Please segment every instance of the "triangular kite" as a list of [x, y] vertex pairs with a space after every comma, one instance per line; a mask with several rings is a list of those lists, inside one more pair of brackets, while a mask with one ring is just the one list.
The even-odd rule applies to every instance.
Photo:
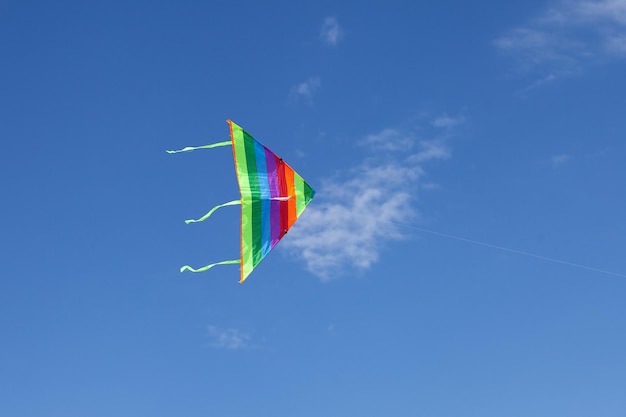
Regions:
[[181, 271], [201, 272], [220, 264], [240, 264], [240, 284], [244, 281], [261, 261], [285, 235], [305, 209], [316, 193], [286, 162], [229, 119], [231, 141], [196, 147], [188, 147], [178, 151], [168, 151], [168, 154], [198, 149], [232, 145], [234, 159], [241, 199], [222, 204], [215, 207], [200, 219], [185, 221], [189, 223], [203, 221], [220, 207], [231, 205], [241, 205], [240, 259], [215, 263], [198, 269], [183, 265]]

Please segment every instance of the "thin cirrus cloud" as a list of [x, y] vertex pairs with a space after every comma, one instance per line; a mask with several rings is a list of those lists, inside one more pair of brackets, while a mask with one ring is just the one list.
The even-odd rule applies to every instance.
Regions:
[[321, 27], [320, 36], [323, 42], [327, 44], [332, 46], [336, 46], [339, 42], [343, 36], [343, 32], [336, 18], [334, 17], [326, 17], [323, 22]]
[[446, 114], [443, 115], [433, 120], [432, 125], [439, 128], [447, 128], [456, 126], [464, 122], [464, 118], [462, 116], [458, 117], [451, 117]]
[[315, 94], [321, 85], [321, 81], [319, 77], [311, 77], [306, 80], [292, 87], [291, 92], [291, 97], [294, 99], [304, 99], [306, 102], [311, 103]]
[[325, 281], [341, 276], [348, 270], [366, 270], [379, 260], [381, 251], [387, 243], [405, 238], [397, 224], [414, 221], [418, 214], [414, 206], [418, 189], [433, 189], [432, 183], [423, 188], [421, 179], [425, 176], [424, 165], [430, 161], [447, 159], [452, 155], [447, 143], [451, 133], [449, 127], [435, 127], [431, 133], [432, 139], [420, 139], [413, 133], [394, 128], [388, 128], [367, 136], [360, 141], [360, 145], [368, 149], [369, 155], [361, 164], [341, 173], [340, 177], [326, 179], [318, 191], [315, 203], [308, 208], [284, 245], [294, 256], [304, 260], [309, 271]]
[[563, 165], [568, 162], [571, 158], [572, 157], [568, 154], [559, 154], [552, 157], [551, 160], [553, 168], [557, 168]]
[[249, 343], [251, 338], [250, 335], [234, 328], [222, 329], [211, 324], [208, 328], [208, 334], [211, 341], [210, 346], [217, 348], [234, 350], [243, 349], [250, 347]]
[[494, 45], [501, 51], [513, 57], [517, 64], [517, 70], [526, 73], [538, 73], [540, 78], [530, 87], [536, 87], [565, 76], [577, 75], [583, 72], [588, 65], [610, 59], [626, 58], [626, 0], [560, 0], [535, 18], [509, 31], [494, 41]]
[[[296, 101], [303, 100], [309, 104], [313, 104], [313, 98], [321, 86], [321, 81], [319, 77], [313, 76], [304, 81], [297, 84], [291, 88], [290, 96], [291, 100]], [[323, 21], [320, 32], [320, 39], [329, 46], [336, 46], [343, 36], [343, 31], [335, 17], [326, 17]]]

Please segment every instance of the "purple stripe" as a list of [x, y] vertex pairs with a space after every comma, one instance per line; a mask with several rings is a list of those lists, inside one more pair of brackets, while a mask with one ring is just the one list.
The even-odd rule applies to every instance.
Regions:
[[[276, 165], [276, 158], [275, 154], [265, 147], [266, 166], [270, 190], [270, 194], [272, 198], [280, 197], [280, 191], [278, 181], [278, 175]], [[281, 232], [280, 227], [280, 201], [275, 200], [271, 200], [270, 205], [271, 242], [270, 248], [272, 248], [277, 244], [280, 239]]]
[[256, 162], [258, 186], [259, 186], [259, 196], [261, 203], [261, 231], [262, 235], [261, 242], [261, 258], [265, 257], [271, 249], [271, 220], [270, 216], [271, 208], [271, 194], [269, 186], [269, 179], [267, 173], [265, 147], [258, 142], [254, 140], [254, 150]]

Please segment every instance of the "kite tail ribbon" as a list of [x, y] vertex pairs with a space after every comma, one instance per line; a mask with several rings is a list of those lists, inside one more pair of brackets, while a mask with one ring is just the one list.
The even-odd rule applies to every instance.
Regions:
[[185, 220], [186, 224], [198, 222], [201, 222], [205, 220], [209, 217], [218, 209], [226, 206], [241, 205], [241, 200], [235, 200], [222, 204], [218, 205], [214, 207], [206, 214], [200, 218], [198, 219], [193, 219]]
[[232, 141], [223, 141], [225, 142], [220, 142], [207, 145], [200, 146], [194, 147], [186, 147], [182, 149], [178, 150], [167, 150], [166, 152], [170, 154], [173, 154], [183, 152], [191, 151], [199, 149], [209, 149], [217, 147], [228, 146], [232, 145]]
[[238, 260], [231, 260], [223, 261], [215, 263], [196, 269], [193, 268], [187, 265], [184, 266], [180, 268], [180, 272], [184, 272], [186, 270], [196, 273], [206, 271], [211, 268], [218, 265], [234, 264], [238, 264], [240, 263], [240, 259], [236, 259]]

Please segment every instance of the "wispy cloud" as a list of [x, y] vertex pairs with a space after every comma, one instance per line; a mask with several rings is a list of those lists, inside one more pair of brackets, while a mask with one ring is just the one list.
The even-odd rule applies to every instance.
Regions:
[[522, 72], [539, 73], [539, 80], [532, 84], [532, 88], [545, 84], [561, 77], [580, 74], [588, 65], [608, 59], [626, 57], [626, 0], [560, 0], [535, 18], [509, 31], [494, 41], [495, 46], [503, 52], [512, 56], [517, 61], [517, 69]]
[[311, 77], [305, 81], [298, 84], [292, 88], [291, 93], [292, 98], [296, 99], [300, 98], [305, 100], [309, 103], [311, 103], [314, 95], [321, 86], [321, 80], [317, 77]]
[[420, 141], [419, 146], [419, 151], [407, 158], [408, 161], [421, 163], [436, 159], [448, 159], [451, 155], [450, 150], [447, 144], [447, 137]]
[[323, 22], [321, 28], [320, 34], [320, 38], [327, 44], [333, 46], [337, 45], [341, 39], [343, 35], [342, 30], [336, 18], [334, 17], [326, 17]]
[[232, 328], [226, 329], [221, 329], [215, 326], [211, 325], [208, 328], [208, 334], [211, 340], [211, 346], [217, 348], [230, 349], [234, 350], [248, 348], [249, 344], [251, 338], [249, 334], [244, 333], [237, 329]]
[[409, 150], [414, 146], [414, 138], [396, 129], [387, 128], [379, 132], [366, 136], [364, 140], [359, 144], [368, 147], [374, 150], [398, 151], [402, 150], [404, 151]]
[[[412, 132], [395, 128], [388, 128], [366, 136], [360, 141], [360, 145], [366, 147], [370, 154], [361, 164], [341, 173], [337, 177], [324, 181], [315, 201], [307, 210], [284, 245], [295, 255], [303, 259], [310, 271], [324, 280], [329, 280], [341, 275], [349, 269], [366, 270], [380, 258], [380, 251], [388, 242], [405, 238], [397, 223], [413, 221], [418, 214], [414, 206], [418, 190], [421, 186], [421, 178], [425, 175], [424, 166], [428, 162], [449, 158], [451, 154], [448, 144], [449, 129], [437, 128], [431, 123], [421, 130], [419, 136]], [[431, 182], [427, 188], [434, 188]], [[421, 138], [427, 135], [428, 139]]]
[[455, 117], [451, 117], [446, 114], [439, 117], [438, 117], [432, 122], [433, 126], [441, 128], [447, 128], [456, 126], [464, 122], [464, 116]]
[[560, 154], [552, 157], [551, 160], [553, 168], [557, 168], [561, 166], [567, 162], [572, 158], [569, 154]]

